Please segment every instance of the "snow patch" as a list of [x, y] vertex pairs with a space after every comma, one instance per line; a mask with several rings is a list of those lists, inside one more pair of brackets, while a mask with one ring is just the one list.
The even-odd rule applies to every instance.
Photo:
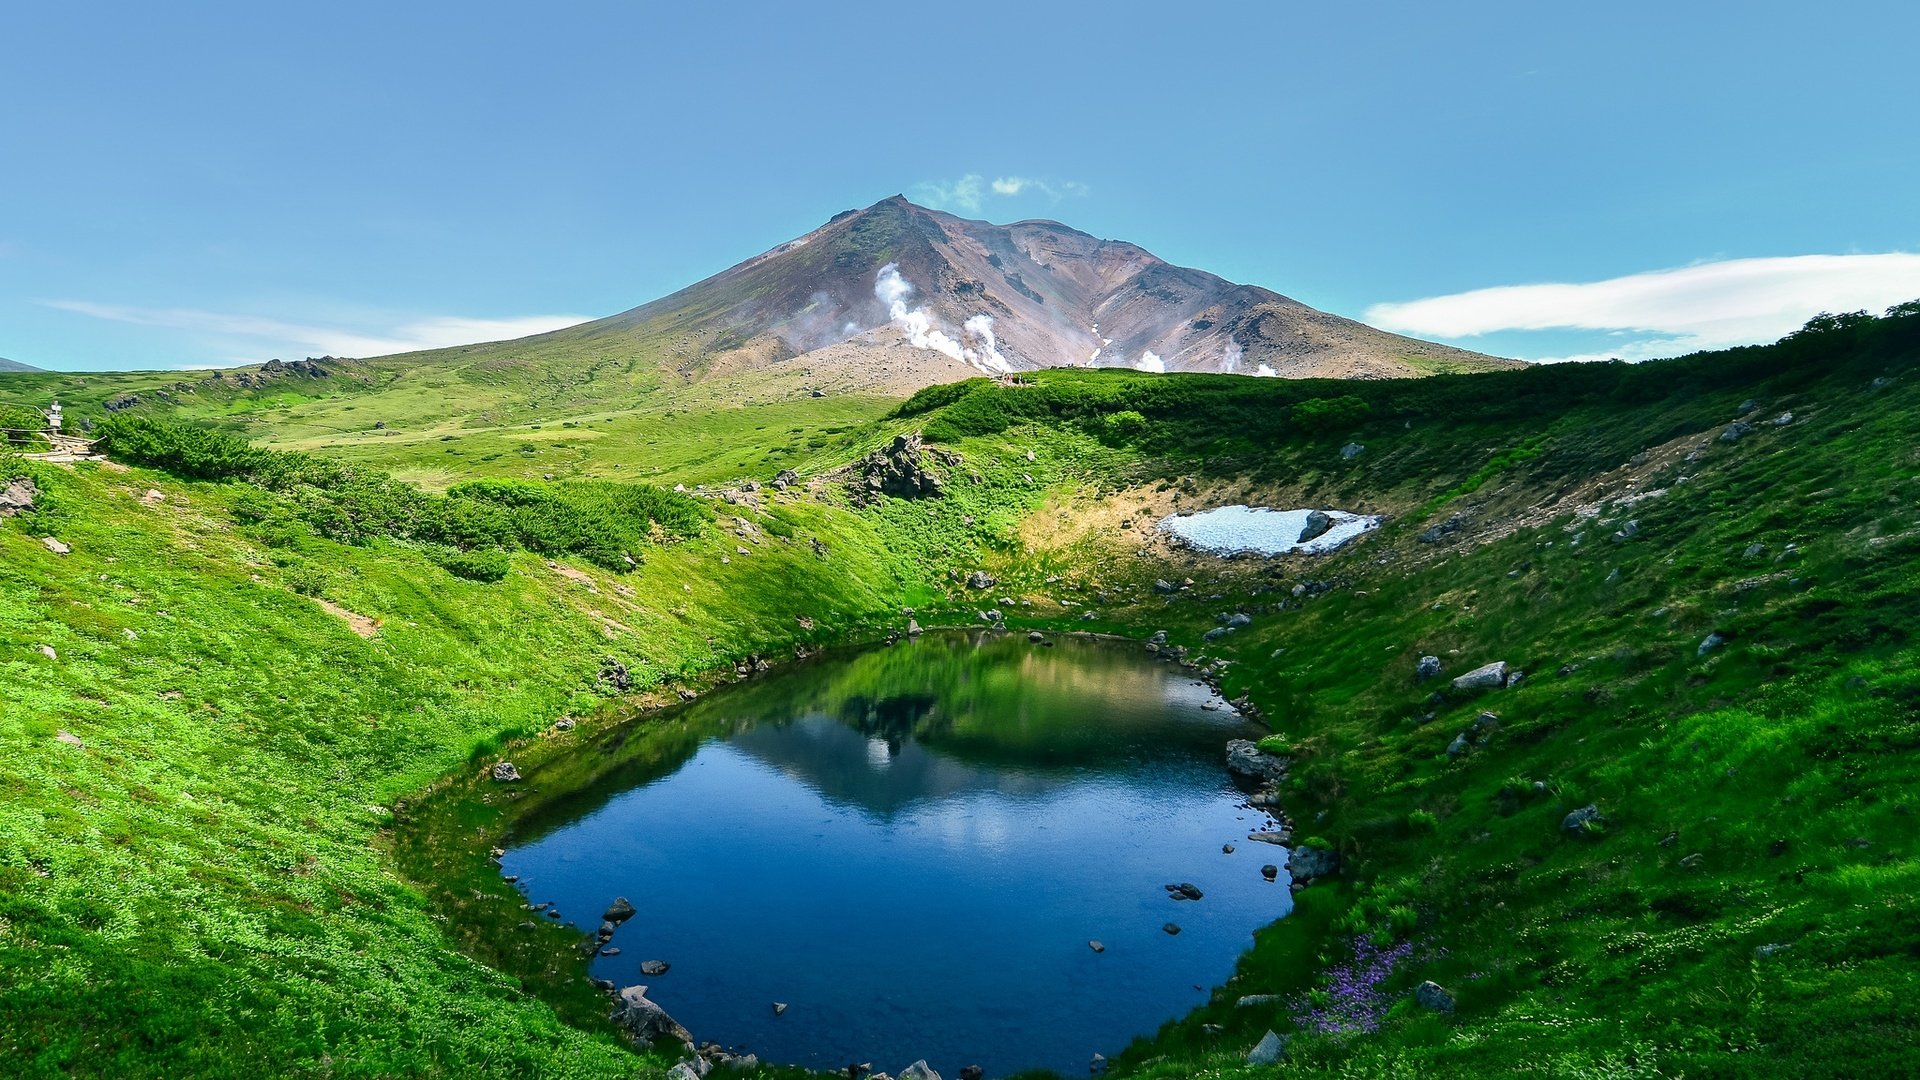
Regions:
[[1193, 514], [1167, 516], [1156, 527], [1187, 546], [1218, 554], [1251, 553], [1270, 555], [1293, 553], [1321, 553], [1330, 551], [1379, 526], [1382, 518], [1332, 510], [1324, 511], [1333, 522], [1329, 531], [1303, 544], [1298, 541], [1311, 509], [1278, 510], [1271, 508], [1233, 505]]

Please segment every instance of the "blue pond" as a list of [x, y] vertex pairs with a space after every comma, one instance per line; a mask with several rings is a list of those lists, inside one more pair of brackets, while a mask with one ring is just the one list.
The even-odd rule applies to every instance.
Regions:
[[[531, 902], [549, 902], [588, 935], [616, 895], [636, 906], [591, 971], [622, 986], [638, 983], [701, 1041], [715, 1041], [771, 1061], [834, 1070], [859, 1061], [893, 1073], [922, 1057], [945, 1076], [977, 1063], [992, 1077], [1037, 1067], [1083, 1076], [1095, 1051], [1110, 1055], [1195, 1005], [1231, 973], [1252, 932], [1290, 910], [1287, 876], [1266, 882], [1261, 865], [1286, 862], [1284, 850], [1245, 838], [1270, 819], [1248, 806], [1223, 767], [1226, 740], [1261, 733], [1190, 676], [1129, 643], [1076, 639], [1035, 646], [1022, 636], [950, 634], [824, 659], [728, 689], [635, 728], [625, 765], [605, 769], [519, 824], [502, 863]], [[1205, 894], [1199, 901], [1173, 900], [1165, 885], [1190, 882]], [[669, 962], [666, 975], [642, 976], [642, 961]]]

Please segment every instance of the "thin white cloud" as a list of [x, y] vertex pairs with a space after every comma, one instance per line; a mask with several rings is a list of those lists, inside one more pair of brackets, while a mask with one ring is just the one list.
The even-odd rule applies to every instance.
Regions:
[[388, 319], [378, 328], [355, 328], [288, 321], [269, 317], [181, 308], [149, 308], [71, 300], [43, 301], [45, 306], [105, 320], [186, 331], [205, 338], [218, 339], [227, 350], [261, 357], [315, 355], [369, 357], [515, 338], [551, 331], [587, 321], [587, 315], [539, 315], [492, 319], [439, 316]]
[[1375, 304], [1365, 312], [1365, 321], [1385, 329], [1429, 337], [1460, 339], [1505, 331], [1598, 331], [1619, 334], [1620, 346], [1604, 353], [1535, 358], [1540, 362], [1616, 358], [1633, 360], [1773, 341], [1800, 327], [1819, 312], [1878, 311], [1920, 296], [1920, 253], [1814, 255], [1717, 261], [1587, 283], [1502, 286], [1400, 303]]
[[982, 210], [988, 195], [1008, 197], [1037, 193], [1043, 196], [1051, 203], [1057, 203], [1064, 198], [1085, 196], [1090, 188], [1081, 181], [1052, 181], [1022, 176], [1001, 176], [988, 181], [983, 175], [970, 173], [951, 181], [930, 181], [917, 184], [913, 189], [916, 200], [937, 209], [977, 213]]

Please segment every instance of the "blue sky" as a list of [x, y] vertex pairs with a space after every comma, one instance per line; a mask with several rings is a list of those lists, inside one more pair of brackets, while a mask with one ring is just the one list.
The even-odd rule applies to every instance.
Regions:
[[1878, 308], [1920, 294], [1920, 7], [1903, 3], [1403, 3], [1026, 3], [945, 5], [760, 4], [12, 4], [0, 10], [0, 356], [64, 370], [192, 366], [504, 337], [640, 304], [894, 191], [990, 220], [1048, 217], [1346, 315], [1510, 356], [1652, 355], [1774, 335], [1816, 309]]

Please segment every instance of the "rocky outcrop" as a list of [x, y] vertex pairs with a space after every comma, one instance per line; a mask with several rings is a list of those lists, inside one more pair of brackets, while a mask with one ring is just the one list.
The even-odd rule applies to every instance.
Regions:
[[620, 990], [615, 997], [615, 1007], [610, 1018], [642, 1046], [664, 1041], [682, 1043], [690, 1049], [694, 1040], [686, 1028], [673, 1019], [661, 1006], [647, 998], [645, 986], [633, 985]]
[[0, 517], [8, 517], [33, 509], [38, 491], [36, 484], [31, 478], [18, 478], [7, 483], [4, 488], [0, 488]]
[[522, 776], [513, 762], [504, 761], [496, 764], [491, 770], [491, 779], [500, 782], [513, 782], [521, 780]]
[[1451, 1013], [1455, 1011], [1455, 1000], [1453, 994], [1433, 981], [1429, 980], [1421, 982], [1414, 992], [1414, 999], [1420, 1006], [1436, 1012]]
[[1313, 510], [1308, 515], [1298, 538], [1298, 543], [1305, 544], [1323, 535], [1332, 528], [1333, 521], [1330, 515], [1320, 510]]
[[1472, 670], [1452, 680], [1452, 687], [1457, 690], [1476, 690], [1500, 688], [1505, 685], [1507, 678], [1507, 665], [1505, 661], [1496, 661]]
[[1246, 1058], [1247, 1063], [1251, 1065], [1273, 1065], [1281, 1061], [1286, 1051], [1288, 1038], [1268, 1030], [1258, 1044], [1250, 1050]]
[[1329, 848], [1312, 847], [1304, 844], [1291, 849], [1287, 868], [1294, 882], [1304, 884], [1318, 878], [1332, 875], [1338, 872], [1340, 862], [1339, 853]]
[[858, 504], [869, 505], [884, 497], [911, 499], [938, 497], [942, 494], [946, 480], [927, 466], [929, 457], [949, 467], [961, 463], [959, 454], [937, 450], [925, 451], [921, 434], [897, 435], [887, 448], [873, 452], [855, 464], [854, 499]]
[[1227, 765], [1230, 772], [1258, 781], [1276, 782], [1286, 778], [1286, 760], [1263, 750], [1252, 740], [1236, 739], [1227, 744]]

